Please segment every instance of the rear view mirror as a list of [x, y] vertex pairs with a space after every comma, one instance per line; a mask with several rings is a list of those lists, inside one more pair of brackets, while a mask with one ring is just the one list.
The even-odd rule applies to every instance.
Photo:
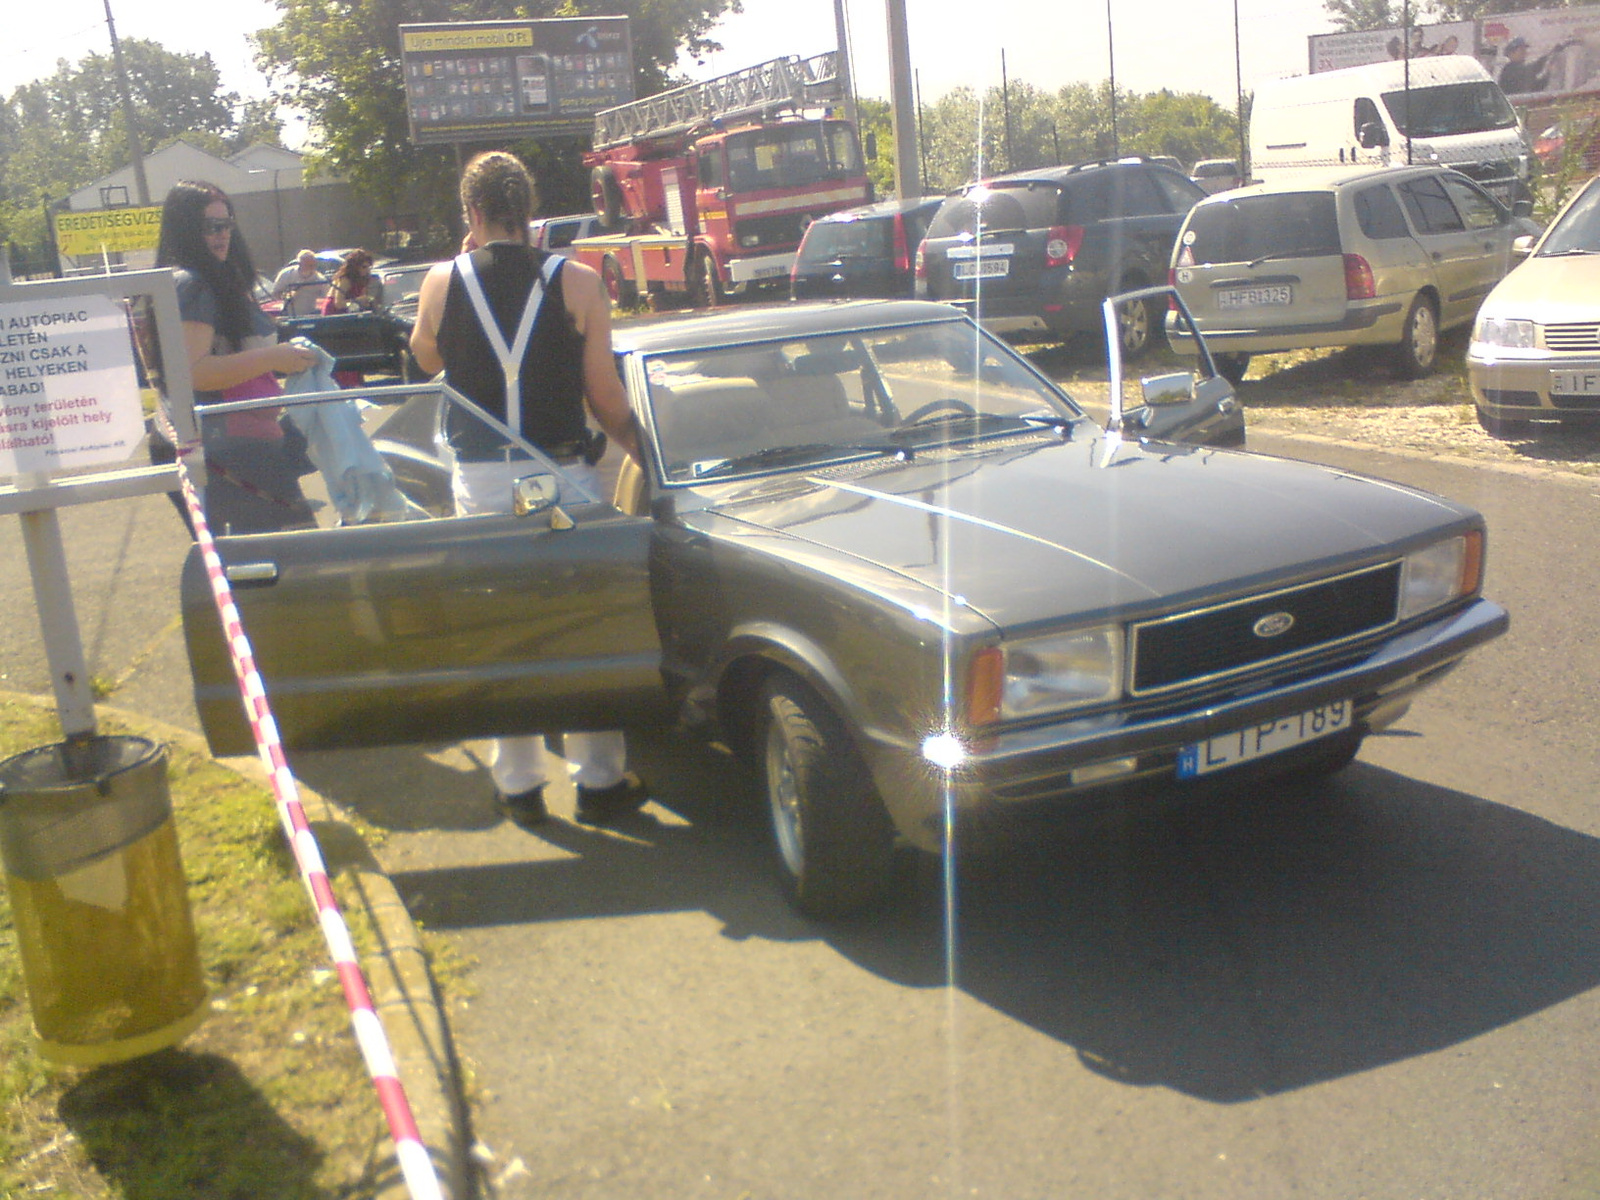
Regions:
[[513, 484], [513, 510], [516, 516], [527, 516], [548, 510], [555, 505], [559, 492], [556, 476], [546, 473], [527, 476], [516, 479]]
[[1358, 141], [1361, 147], [1368, 149], [1387, 147], [1390, 143], [1387, 131], [1381, 123], [1374, 121], [1370, 121], [1361, 125], [1358, 134]]
[[1140, 379], [1143, 403], [1153, 407], [1167, 405], [1187, 404], [1194, 399], [1195, 376], [1189, 372], [1174, 372]]

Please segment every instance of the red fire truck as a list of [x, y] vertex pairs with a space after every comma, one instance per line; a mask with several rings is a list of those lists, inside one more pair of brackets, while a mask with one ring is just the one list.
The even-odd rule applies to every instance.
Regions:
[[600, 112], [595, 117], [594, 149], [586, 154], [595, 209], [608, 233], [575, 241], [568, 252], [600, 272], [614, 300], [627, 304], [646, 294], [658, 301], [687, 297], [692, 304], [709, 307], [725, 297], [785, 286], [793, 256], [806, 226], [817, 217], [871, 200], [857, 129], [828, 108], [840, 96], [833, 52], [808, 59], [783, 58]]

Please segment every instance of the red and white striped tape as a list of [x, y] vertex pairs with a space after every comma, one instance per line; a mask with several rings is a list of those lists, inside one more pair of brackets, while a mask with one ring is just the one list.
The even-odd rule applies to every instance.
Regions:
[[297, 784], [287, 764], [263, 684], [210, 531], [183, 459], [195, 447], [181, 446], [178, 455], [180, 483], [206, 569], [233, 665], [260, 757], [269, 774], [281, 821], [314, 906], [349, 1009], [357, 1042], [375, 1088], [394, 1143], [399, 1167], [413, 1200], [443, 1200], [435, 1168], [422, 1140], [346, 926], [330, 884], [321, 853], [298, 796]]

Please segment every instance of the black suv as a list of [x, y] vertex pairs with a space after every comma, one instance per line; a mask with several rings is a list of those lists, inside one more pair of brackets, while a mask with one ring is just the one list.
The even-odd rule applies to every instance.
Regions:
[[[1101, 303], [1108, 294], [1164, 283], [1178, 227], [1191, 207], [1207, 194], [1180, 172], [1140, 157], [1007, 174], [970, 184], [947, 198], [934, 218], [916, 259], [916, 297], [960, 304], [993, 331], [1061, 341], [1076, 333], [1102, 330]], [[1132, 302], [1121, 315], [1123, 350], [1128, 357], [1143, 353], [1159, 334], [1163, 314], [1153, 298]]]
[[791, 300], [830, 297], [909, 298], [913, 293], [912, 258], [943, 199], [942, 195], [901, 200], [888, 200], [823, 216], [809, 225], [799, 247], [791, 271]]

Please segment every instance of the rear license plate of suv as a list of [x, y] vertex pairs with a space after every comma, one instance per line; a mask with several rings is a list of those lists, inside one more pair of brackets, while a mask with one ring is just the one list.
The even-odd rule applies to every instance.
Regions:
[[1247, 308], [1287, 306], [1293, 304], [1293, 288], [1287, 285], [1266, 286], [1224, 289], [1216, 293], [1216, 302], [1218, 310], [1226, 310]]
[[1192, 778], [1260, 759], [1348, 729], [1351, 723], [1351, 702], [1341, 700], [1274, 721], [1270, 721], [1186, 746], [1179, 751], [1177, 778]]
[[1575, 396], [1587, 396], [1600, 395], [1600, 370], [1550, 370], [1550, 391], [1552, 395]]
[[984, 258], [975, 260], [959, 261], [952, 263], [952, 276], [956, 279], [969, 279], [1007, 276], [1009, 272], [1010, 260], [1006, 258]]

